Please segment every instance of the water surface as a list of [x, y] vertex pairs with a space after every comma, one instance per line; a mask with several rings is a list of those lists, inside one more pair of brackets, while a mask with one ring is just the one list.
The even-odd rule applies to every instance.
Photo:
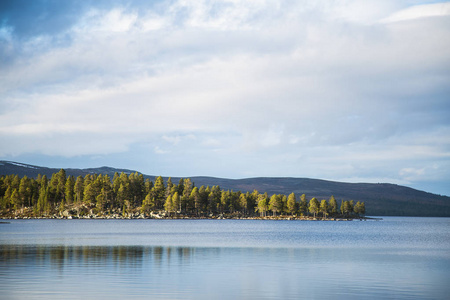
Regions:
[[116, 299], [130, 298], [141, 299], [303, 299], [446, 299], [450, 293], [448, 282], [450, 275], [450, 218], [384, 218], [384, 221], [363, 221], [341, 222], [231, 220], [12, 220], [10, 224], [0, 224], [0, 299], [97, 299], [101, 298]]

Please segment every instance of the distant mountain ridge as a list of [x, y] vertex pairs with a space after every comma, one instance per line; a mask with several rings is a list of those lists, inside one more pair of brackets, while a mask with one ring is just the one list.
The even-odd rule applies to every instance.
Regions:
[[[382, 216], [392, 215], [399, 216], [425, 216], [450, 217], [450, 197], [433, 194], [399, 185], [384, 183], [375, 184], [371, 183], [350, 183], [329, 181], [317, 179], [303, 178], [260, 177], [258, 178], [230, 179], [200, 176], [192, 176], [191, 179], [196, 186], [219, 185], [222, 189], [246, 192], [256, 190], [262, 193], [275, 194], [289, 194], [293, 192], [298, 196], [305, 193], [308, 198], [328, 199], [332, 195], [339, 201], [346, 200], [365, 201], [367, 215]], [[50, 168], [9, 161], [0, 161], [0, 175], [13, 175], [35, 177], [39, 174], [50, 177], [53, 173], [57, 173], [61, 168]], [[116, 173], [124, 172], [128, 174], [138, 172], [134, 170], [105, 167], [81, 169], [64, 168], [67, 175], [78, 176], [84, 176], [88, 174], [105, 174], [111, 177]], [[156, 176], [143, 174], [146, 179], [154, 180]], [[173, 183], [178, 183], [180, 177], [172, 177]]]

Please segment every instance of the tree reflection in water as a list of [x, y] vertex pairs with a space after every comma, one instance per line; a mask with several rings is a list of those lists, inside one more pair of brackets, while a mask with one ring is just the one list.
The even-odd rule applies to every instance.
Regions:
[[176, 259], [178, 264], [188, 264], [196, 248], [187, 247], [135, 246], [58, 246], [36, 245], [0, 245], [0, 264], [4, 265], [13, 263], [17, 266], [44, 265], [51, 264], [52, 267], [63, 268], [68, 265], [73, 266], [75, 265], [88, 267], [92, 267], [108, 265], [113, 266], [125, 266], [129, 268], [133, 266], [137, 268], [142, 267], [143, 262], [153, 262], [155, 266], [170, 265], [171, 259]]

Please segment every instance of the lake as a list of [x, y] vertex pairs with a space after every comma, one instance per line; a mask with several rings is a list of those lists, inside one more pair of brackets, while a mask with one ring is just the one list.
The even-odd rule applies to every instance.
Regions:
[[450, 299], [450, 218], [434, 218], [386, 217], [381, 221], [281, 221], [259, 220], [8, 220], [9, 224], [0, 224], [0, 299], [262, 299]]

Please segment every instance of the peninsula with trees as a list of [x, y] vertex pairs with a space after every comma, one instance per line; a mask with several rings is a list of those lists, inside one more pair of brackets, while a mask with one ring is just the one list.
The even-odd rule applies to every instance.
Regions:
[[365, 214], [365, 202], [346, 200], [338, 201], [332, 196], [327, 199], [307, 198], [305, 194], [298, 196], [293, 193], [288, 195], [261, 193], [256, 190], [252, 192], [245, 192], [221, 189], [218, 185], [197, 187], [190, 178], [181, 179], [175, 184], [170, 177], [166, 181], [160, 176], [151, 181], [138, 173], [115, 173], [113, 177], [101, 174], [91, 174], [75, 177], [71, 175], [67, 176], [63, 168], [49, 178], [45, 175], [38, 175], [35, 179], [26, 176], [8, 175], [0, 177], [0, 218], [141, 218], [262, 218], [276, 219], [280, 218], [291, 219], [345, 219], [362, 218]]

